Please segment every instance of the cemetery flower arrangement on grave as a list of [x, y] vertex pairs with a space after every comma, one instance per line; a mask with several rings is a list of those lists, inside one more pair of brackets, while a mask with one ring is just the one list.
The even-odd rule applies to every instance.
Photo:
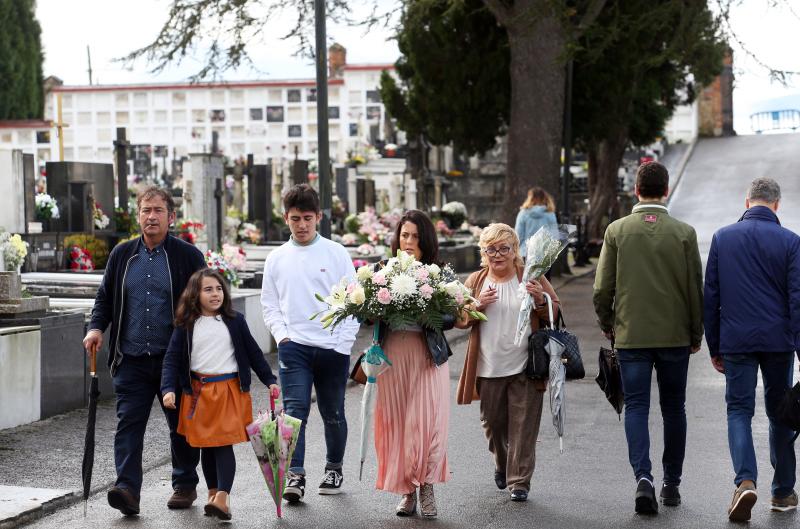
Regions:
[[67, 257], [70, 270], [93, 271], [94, 269], [94, 265], [91, 257], [88, 251], [78, 246], [68, 246]]
[[452, 201], [443, 205], [441, 209], [441, 215], [451, 229], [458, 229], [467, 217], [467, 211], [465, 205], [460, 202]]
[[475, 301], [470, 295], [470, 291], [458, 280], [449, 265], [442, 268], [435, 264], [425, 265], [404, 251], [398, 251], [397, 256], [389, 259], [385, 266], [376, 272], [370, 265], [361, 266], [357, 271], [355, 280], [349, 281], [345, 278], [333, 287], [326, 297], [316, 294], [317, 299], [326, 305], [326, 309], [309, 316], [312, 320], [319, 317], [324, 328], [334, 328], [345, 319], [352, 316], [360, 320], [385, 321], [393, 328], [417, 324], [424, 327], [441, 329], [443, 325], [442, 314], [450, 314], [457, 317], [462, 310], [467, 310], [472, 317], [486, 321], [485, 314], [467, 309], [467, 305]]
[[207, 266], [217, 271], [232, 285], [238, 287], [241, 281], [236, 271], [228, 262], [222, 254], [209, 250], [205, 253], [205, 258]]
[[354, 233], [346, 233], [341, 236], [341, 244], [348, 246], [353, 246], [358, 244], [358, 236]]
[[175, 228], [177, 237], [191, 244], [195, 244], [201, 233], [205, 227], [203, 223], [189, 219], [185, 219], [177, 223]]
[[368, 266], [369, 264], [370, 263], [366, 260], [362, 259], [352, 259], [352, 262], [356, 270], [363, 266]]
[[243, 222], [240, 227], [238, 234], [241, 240], [256, 244], [260, 243], [262, 234], [260, 229], [256, 225], [247, 222]]
[[450, 238], [453, 234], [453, 230], [450, 229], [445, 221], [441, 219], [436, 221], [435, 226], [434, 226], [437, 234], [445, 238]]
[[[126, 233], [130, 235], [138, 234], [140, 230], [135, 214], [132, 214], [130, 210], [126, 210], [122, 208], [114, 208], [114, 219], [117, 232]], [[134, 207], [134, 211], [136, 211]]]
[[105, 214], [101, 207], [99, 203], [95, 201], [94, 203], [93, 212], [94, 225], [96, 229], [104, 229], [109, 226], [110, 221], [109, 217]]
[[28, 252], [28, 243], [22, 240], [20, 234], [11, 234], [3, 231], [0, 235], [0, 248], [2, 249], [6, 271], [16, 271], [22, 264]]
[[356, 251], [359, 255], [363, 255], [365, 256], [374, 254], [376, 252], [376, 248], [372, 245], [367, 243], [364, 243], [357, 247]]
[[389, 228], [381, 222], [379, 217], [376, 214], [375, 209], [371, 207], [367, 207], [364, 211], [358, 214], [359, 225], [358, 234], [361, 242], [376, 245], [385, 243], [387, 238], [390, 234]]
[[86, 251], [93, 264], [93, 269], [103, 269], [108, 259], [109, 253], [108, 245], [105, 240], [96, 237], [91, 235], [77, 234], [65, 237], [63, 243], [65, 249], [71, 246], [76, 246]]
[[35, 212], [37, 220], [59, 219], [60, 215], [59, 209], [55, 198], [45, 193], [39, 193], [35, 195]]
[[243, 271], [246, 267], [246, 254], [240, 246], [233, 245], [225, 243], [222, 248], [222, 256], [235, 271]]

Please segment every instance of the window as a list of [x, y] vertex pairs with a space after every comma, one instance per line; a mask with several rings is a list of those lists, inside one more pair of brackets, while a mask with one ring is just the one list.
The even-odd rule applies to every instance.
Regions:
[[268, 102], [271, 103], [279, 103], [277, 104], [283, 103], [283, 95], [281, 90], [271, 89], [269, 91], [269, 95]]
[[303, 121], [303, 112], [302, 108], [298, 107], [293, 107], [295, 108], [289, 107], [287, 114], [287, 120], [292, 121]]
[[154, 119], [156, 123], [166, 123], [168, 119], [166, 110], [157, 110], [154, 115]]
[[230, 104], [244, 104], [244, 92], [241, 90], [231, 90], [229, 93]]
[[366, 91], [366, 99], [367, 103], [380, 103], [381, 101], [380, 95], [378, 90], [370, 90]]
[[172, 92], [172, 102], [173, 106], [186, 106], [186, 92]]
[[117, 125], [124, 125], [129, 124], [129, 113], [126, 111], [117, 111], [115, 114], [115, 120]]
[[263, 121], [264, 117], [263, 116], [264, 112], [262, 108], [251, 108], [249, 112], [250, 114], [250, 120], [255, 121]]
[[0, 142], [8, 144], [12, 143], [12, 133], [10, 132], [3, 132], [0, 136]]
[[225, 111], [222, 109], [213, 109], [210, 113], [210, 118], [211, 122], [224, 122], [225, 120]]
[[184, 127], [177, 127], [173, 129], [172, 135], [173, 137], [173, 142], [179, 144], [188, 142], [188, 130]]
[[230, 110], [230, 120], [234, 122], [240, 122], [244, 121], [244, 109], [240, 108], [234, 108]]
[[37, 144], [46, 144], [50, 142], [50, 131], [37, 131], [36, 134], [36, 140]]
[[206, 131], [205, 127], [193, 127], [191, 130], [191, 135], [192, 139], [197, 140], [201, 140], [205, 138], [206, 136]]
[[339, 88], [337, 87], [332, 87], [328, 87], [329, 100], [333, 100], [339, 97]]
[[358, 136], [358, 125], [355, 123], [349, 123], [349, 135], [350, 137], [354, 137]]
[[284, 122], [284, 108], [281, 106], [268, 106], [266, 110], [267, 112], [267, 122]]
[[[63, 110], [67, 110], [72, 109], [73, 101], [73, 96], [70, 94], [63, 94], [62, 97], [62, 108]], [[127, 101], [126, 99], [126, 103], [127, 105]]]
[[328, 108], [328, 115], [329, 119], [339, 119], [340, 117], [339, 107], [337, 106], [332, 106]]
[[206, 111], [201, 109], [194, 109], [196, 110], [192, 110], [192, 122], [197, 123], [202, 123], [206, 121]]
[[136, 111], [135, 114], [135, 119], [137, 124], [145, 124], [148, 122], [149, 114], [148, 116], [148, 111], [144, 110], [145, 111]]
[[144, 92], [136, 92], [133, 97], [134, 99], [134, 107], [144, 107], [148, 106], [148, 94]]
[[366, 115], [368, 120], [379, 120], [381, 116], [381, 106], [368, 106], [366, 110]]
[[164, 91], [156, 91], [152, 93], [153, 106], [160, 108], [168, 107], [169, 102], [169, 93]]
[[291, 137], [302, 137], [302, 126], [300, 125], [289, 125], [288, 128], [288, 136]]
[[92, 116], [90, 112], [78, 112], [77, 117], [77, 123], [80, 125], [90, 125], [92, 122]]
[[112, 136], [111, 129], [106, 128], [97, 129], [97, 143], [107, 143], [112, 141]]
[[185, 123], [187, 118], [187, 114], [185, 110], [173, 110], [172, 113], [172, 121], [175, 123]]
[[362, 107], [349, 107], [348, 114], [348, 118], [355, 120], [356, 120], [360, 119], [364, 112]]
[[317, 100], [317, 92], [316, 88], [309, 88], [311, 89], [307, 89], [307, 94], [306, 101], [311, 102], [316, 102]]
[[241, 139], [245, 138], [245, 128], [242, 126], [232, 126], [230, 133], [231, 139]]
[[351, 103], [362, 103], [363, 101], [363, 95], [361, 91], [350, 91], [348, 95], [348, 98]]
[[109, 125], [111, 122], [111, 116], [110, 112], [98, 112], [96, 115], [96, 121], [98, 125]]
[[215, 90], [211, 92], [211, 100], [212, 104], [221, 105], [225, 105], [225, 95], [224, 91], [220, 90]]
[[287, 101], [290, 103], [297, 103], [301, 102], [301, 91], [298, 89], [289, 89], [291, 90], [287, 90]]

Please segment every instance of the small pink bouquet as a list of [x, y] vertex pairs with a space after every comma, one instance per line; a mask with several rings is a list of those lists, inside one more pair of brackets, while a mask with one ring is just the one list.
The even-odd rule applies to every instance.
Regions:
[[206, 263], [208, 267], [218, 271], [231, 285], [238, 287], [241, 282], [236, 270], [234, 268], [226, 259], [222, 254], [210, 250], [206, 252], [205, 257]]
[[[360, 320], [385, 321], [393, 328], [412, 325], [441, 329], [443, 325], [443, 315], [450, 314], [457, 317], [474, 300], [469, 291], [456, 277], [449, 265], [442, 267], [435, 264], [426, 265], [417, 260], [413, 256], [398, 250], [397, 256], [389, 259], [383, 267], [376, 271], [369, 264], [358, 268], [354, 282], [344, 279], [334, 286], [326, 298], [317, 293], [317, 298], [326, 307], [311, 316], [311, 320], [320, 317], [324, 328], [333, 328], [351, 315]], [[471, 316], [485, 321], [485, 316], [480, 312], [468, 310]]]

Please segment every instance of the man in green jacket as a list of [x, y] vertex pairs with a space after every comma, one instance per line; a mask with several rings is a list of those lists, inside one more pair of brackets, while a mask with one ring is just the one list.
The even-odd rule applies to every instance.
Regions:
[[635, 511], [642, 514], [657, 514], [658, 508], [653, 482], [648, 424], [652, 370], [656, 369], [664, 427], [663, 480], [660, 496], [664, 505], [680, 505], [679, 489], [685, 452], [686, 429], [685, 399], [689, 354], [699, 350], [703, 332], [702, 322], [703, 294], [702, 268], [695, 231], [692, 227], [671, 217], [663, 201], [668, 192], [668, 172], [663, 165], [653, 162], [639, 166], [635, 191], [639, 201], [630, 215], [614, 222], [607, 228], [596, 274], [593, 301], [602, 331], [618, 349], [625, 402], [625, 428], [630, 462], [637, 481]]

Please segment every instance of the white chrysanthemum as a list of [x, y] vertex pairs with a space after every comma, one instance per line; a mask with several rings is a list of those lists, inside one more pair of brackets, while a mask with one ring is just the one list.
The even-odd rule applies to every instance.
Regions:
[[399, 252], [397, 258], [399, 262], [401, 270], [405, 270], [411, 266], [416, 260], [414, 256], [406, 252]]
[[435, 264], [426, 265], [429, 272], [432, 277], [438, 277], [441, 271], [440, 267]]
[[350, 302], [356, 305], [362, 305], [365, 301], [365, 291], [360, 285], [355, 287], [351, 293], [349, 294], [349, 298]]
[[365, 281], [369, 279], [373, 276], [373, 272], [372, 267], [368, 265], [365, 265], [358, 268], [356, 275], [359, 281]]
[[450, 282], [443, 285], [445, 292], [452, 297], [455, 297], [457, 293], [461, 292], [463, 295], [464, 287], [459, 281], [455, 280]]
[[412, 295], [417, 292], [416, 283], [413, 277], [402, 274], [394, 277], [390, 286], [390, 290], [394, 297], [402, 298]]

